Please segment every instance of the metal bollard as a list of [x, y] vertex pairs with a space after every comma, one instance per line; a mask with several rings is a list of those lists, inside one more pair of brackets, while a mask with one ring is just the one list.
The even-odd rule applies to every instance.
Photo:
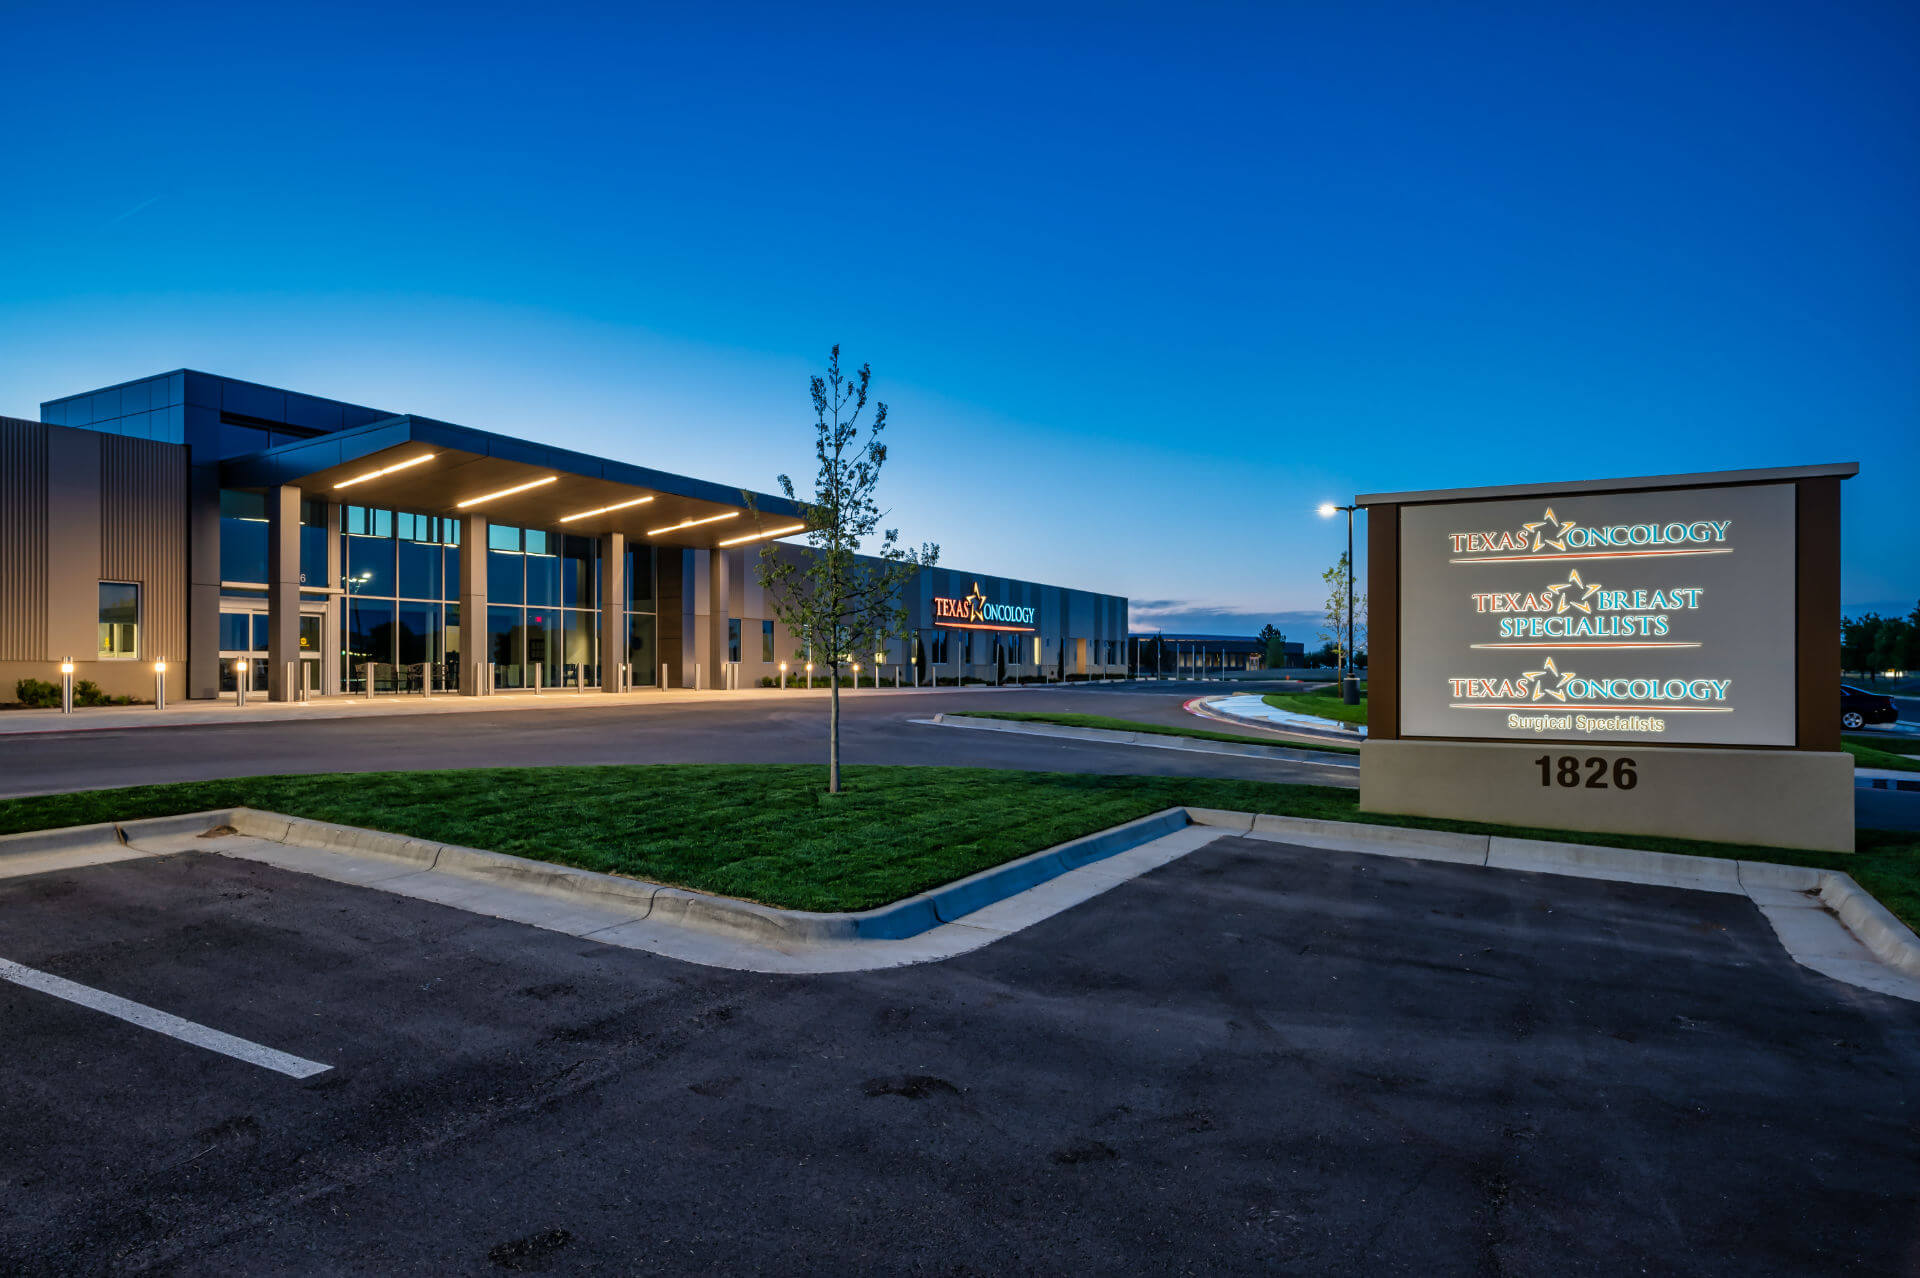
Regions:
[[544, 668], [543, 663], [535, 663], [532, 668], [533, 680], [533, 689], [536, 695], [543, 693], [543, 684]]
[[166, 663], [164, 659], [155, 662], [155, 709], [164, 710], [165, 706], [165, 679]]
[[303, 660], [298, 663], [300, 674], [300, 700], [304, 702], [310, 702], [312, 698], [312, 688], [311, 677], [313, 668], [311, 663]]
[[62, 714], [70, 714], [74, 713], [73, 690], [73, 680], [74, 664], [68, 660], [62, 662], [61, 668], [62, 680]]

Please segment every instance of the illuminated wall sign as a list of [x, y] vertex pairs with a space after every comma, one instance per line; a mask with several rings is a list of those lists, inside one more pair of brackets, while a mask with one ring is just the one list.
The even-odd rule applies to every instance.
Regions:
[[1795, 494], [1789, 483], [1485, 502], [1412, 504], [1401, 507], [1401, 736], [1459, 739], [1565, 739], [1667, 744], [1795, 745]]
[[935, 624], [948, 627], [1011, 632], [1031, 631], [1034, 627], [1035, 609], [1031, 606], [1008, 604], [989, 601], [982, 591], [979, 583], [975, 581], [971, 594], [961, 598], [935, 596], [932, 600]]

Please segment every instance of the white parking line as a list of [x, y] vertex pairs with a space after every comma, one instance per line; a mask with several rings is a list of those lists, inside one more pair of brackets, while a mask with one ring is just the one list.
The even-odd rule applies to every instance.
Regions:
[[327, 1070], [331, 1067], [257, 1044], [83, 985], [0, 958], [0, 979], [61, 998], [182, 1041], [302, 1080]]

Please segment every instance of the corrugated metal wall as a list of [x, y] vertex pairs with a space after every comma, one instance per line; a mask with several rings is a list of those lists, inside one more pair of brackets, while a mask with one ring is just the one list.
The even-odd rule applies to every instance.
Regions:
[[179, 662], [187, 658], [187, 452], [180, 446], [107, 434], [102, 440], [100, 506], [101, 579], [142, 583], [143, 621], [142, 655], [150, 659], [165, 657]]
[[0, 660], [43, 660], [46, 641], [48, 514], [47, 510], [46, 427], [26, 420], [0, 417]]

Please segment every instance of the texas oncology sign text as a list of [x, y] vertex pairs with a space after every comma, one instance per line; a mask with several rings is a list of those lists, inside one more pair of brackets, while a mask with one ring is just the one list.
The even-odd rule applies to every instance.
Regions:
[[1410, 736], [1495, 739], [1564, 737], [1708, 744], [1792, 744], [1794, 495], [1786, 484], [1402, 507], [1402, 732]]
[[1035, 609], [1031, 606], [1008, 604], [989, 601], [976, 581], [969, 595], [959, 598], [935, 596], [932, 601], [936, 623], [952, 627], [1002, 631], [1031, 631], [1034, 627]]

